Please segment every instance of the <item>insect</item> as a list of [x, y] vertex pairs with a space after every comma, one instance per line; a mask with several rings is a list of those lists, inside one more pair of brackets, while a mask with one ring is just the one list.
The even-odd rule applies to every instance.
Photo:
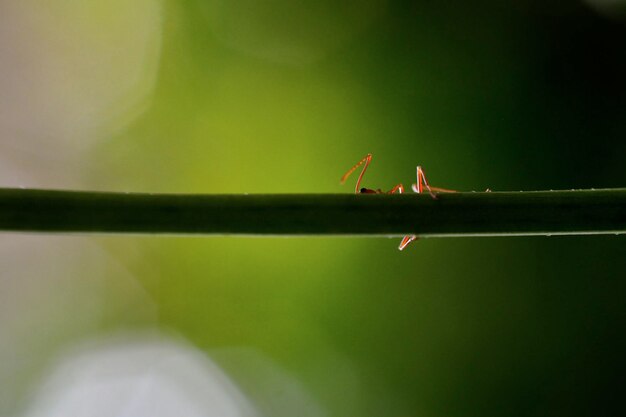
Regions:
[[[342, 185], [352, 173], [362, 165], [364, 165], [357, 179], [355, 190], [355, 194], [385, 194], [404, 193], [404, 187], [401, 183], [396, 185], [390, 190], [385, 192], [380, 189], [359, 188], [363, 177], [372, 159], [372, 154], [368, 154], [345, 173], [341, 179]], [[411, 185], [412, 190], [417, 193], [421, 193], [426, 189], [433, 199], [437, 199], [435, 192], [454, 192], [456, 191], [435, 187], [431, 187], [428, 182], [421, 166], [417, 166], [416, 170], [417, 174], [417, 182]], [[415, 235], [405, 235], [402, 239], [398, 247], [399, 250], [403, 250], [412, 242], [419, 238]]]

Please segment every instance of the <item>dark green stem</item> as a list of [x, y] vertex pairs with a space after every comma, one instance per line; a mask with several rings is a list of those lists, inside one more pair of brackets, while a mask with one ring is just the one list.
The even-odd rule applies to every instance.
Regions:
[[591, 234], [626, 233], [626, 189], [520, 192], [440, 193], [435, 200], [427, 194], [381, 195], [326, 194], [242, 195], [198, 195], [111, 193], [22, 189], [0, 189], [0, 231], [71, 232], [207, 234], [228, 235], [374, 235], [389, 236], [409, 234], [424, 236]]

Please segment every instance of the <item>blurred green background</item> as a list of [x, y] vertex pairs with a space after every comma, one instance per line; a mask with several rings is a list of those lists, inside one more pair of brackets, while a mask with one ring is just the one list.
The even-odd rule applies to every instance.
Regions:
[[[140, 0], [129, 2], [3, 0], [0, 4], [0, 176], [3, 186], [189, 193], [350, 193], [354, 183], [340, 187], [339, 177], [369, 151], [375, 156], [363, 186], [384, 189], [413, 182], [416, 164], [423, 165], [432, 185], [461, 190], [532, 190], [626, 187], [626, 9], [624, 1], [362, 1]], [[169, 347], [216, 367], [186, 372], [164, 353], [134, 373], [123, 367], [92, 375], [108, 415], [420, 416], [547, 415], [605, 415], [624, 406], [626, 295], [626, 241], [621, 237], [423, 239], [399, 253], [397, 239], [85, 236], [0, 235], [0, 415], [71, 415], [83, 393], [58, 375], [72, 375], [63, 364], [88, 353], [143, 343]], [[205, 377], [221, 372], [238, 406], [225, 412], [217, 403], [228, 394], [214, 394], [190, 375], [197, 371]], [[165, 406], [172, 391], [189, 404], [211, 397], [193, 414]], [[130, 383], [136, 376], [159, 375], [167, 388]], [[118, 403], [161, 405], [125, 414], [111, 407]], [[99, 415], [86, 403], [80, 415]], [[163, 371], [166, 362], [181, 375]]]

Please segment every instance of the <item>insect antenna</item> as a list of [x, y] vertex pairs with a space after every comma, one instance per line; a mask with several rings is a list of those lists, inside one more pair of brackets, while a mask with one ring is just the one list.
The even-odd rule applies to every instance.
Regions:
[[342, 184], [345, 183], [346, 179], [361, 165], [365, 164], [357, 180], [355, 188], [355, 193], [358, 194], [361, 181], [364, 174], [372, 158], [372, 155], [368, 153], [367, 155], [351, 168], [342, 176], [341, 181]]

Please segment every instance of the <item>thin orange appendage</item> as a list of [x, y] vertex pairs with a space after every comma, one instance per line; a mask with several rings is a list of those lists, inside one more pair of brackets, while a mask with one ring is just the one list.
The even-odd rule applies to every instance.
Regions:
[[366, 170], [371, 161], [372, 157], [371, 153], [366, 155], [366, 156], [351, 168], [343, 175], [341, 179], [342, 185], [350, 175], [360, 166], [365, 163], [365, 164], [357, 180], [355, 188], [355, 194], [359, 194], [360, 185], [361, 181]]
[[453, 193], [458, 191], [446, 189], [438, 187], [432, 187], [429, 185], [424, 172], [422, 168], [419, 165], [417, 168], [417, 184], [412, 184], [412, 188], [414, 192], [418, 193], [422, 193], [425, 187], [433, 199], [437, 199], [435, 192], [444, 192]]
[[[417, 236], [413, 235], [406, 235], [408, 236], [404, 236], [399, 246], [399, 250], [402, 250], [408, 246], [409, 244], [417, 239]], [[402, 184], [398, 184], [392, 188], [388, 193], [388, 194], [392, 194], [396, 193], [396, 191], [400, 194], [404, 193], [404, 188]]]
[[[432, 187], [429, 185], [424, 172], [420, 166], [417, 166], [416, 172], [417, 176], [417, 183], [412, 184], [412, 190], [417, 193], [422, 193], [425, 187], [433, 199], [437, 199], [435, 192], [440, 192], [453, 193], [458, 191], [437, 187]], [[402, 250], [408, 246], [412, 242], [418, 239], [418, 237], [414, 235], [410, 235], [403, 238], [399, 246], [399, 250]]]
[[418, 239], [418, 237], [414, 235], [410, 235], [403, 237], [403, 238], [398, 248], [398, 249], [402, 251], [404, 249], [412, 242]]
[[404, 193], [404, 188], [402, 184], [397, 184], [397, 185], [393, 187], [390, 191], [387, 192], [387, 194], [393, 194], [397, 191], [400, 194]]
[[433, 191], [437, 192], [454, 193], [459, 192], [456, 190], [452, 190], [443, 188], [435, 187], [431, 186], [430, 189]]

